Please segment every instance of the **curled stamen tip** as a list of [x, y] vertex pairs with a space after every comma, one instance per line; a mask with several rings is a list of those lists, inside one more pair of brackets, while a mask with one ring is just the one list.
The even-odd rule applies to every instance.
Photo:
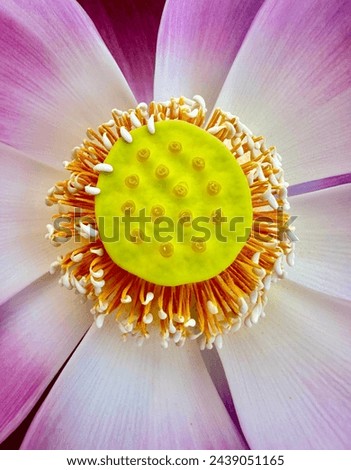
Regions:
[[263, 305], [259, 304], [255, 306], [251, 314], [250, 319], [252, 323], [257, 324], [258, 321], [261, 315], [262, 311], [262, 306]]
[[177, 330], [176, 329], [172, 321], [170, 321], [169, 326], [169, 331], [171, 334], [175, 334]]
[[106, 173], [111, 173], [113, 172], [113, 168], [112, 165], [105, 163], [99, 163], [93, 167], [94, 171]]
[[153, 315], [150, 313], [146, 315], [143, 318], [143, 322], [146, 324], [151, 324], [153, 320]]
[[127, 129], [123, 126], [120, 129], [121, 136], [125, 142], [130, 143], [134, 142], [133, 141], [133, 137], [132, 136]]
[[83, 253], [78, 253], [76, 254], [72, 254], [70, 258], [71, 258], [72, 261], [77, 263], [81, 261], [83, 258]]
[[97, 255], [98, 256], [103, 256], [104, 252], [105, 251], [101, 248], [96, 249], [94, 248], [90, 248], [90, 252]]
[[195, 327], [196, 325], [196, 320], [192, 318], [191, 318], [183, 325], [186, 327]]
[[213, 315], [218, 314], [218, 307], [210, 300], [208, 300], [206, 304], [208, 312]]
[[261, 253], [262, 252], [255, 252], [251, 258], [251, 261], [256, 264], [260, 263], [259, 262], [260, 257]]
[[155, 134], [155, 130], [154, 115], [151, 115], [147, 122], [147, 127], [150, 134]]
[[87, 238], [91, 237], [94, 238], [98, 236], [98, 231], [93, 228], [89, 225], [86, 225], [81, 222], [79, 223], [80, 227], [84, 234], [87, 235]]
[[158, 315], [161, 320], [165, 320], [167, 318], [167, 314], [162, 308], [158, 311]]
[[126, 297], [121, 298], [121, 303], [125, 304], [133, 302], [132, 301], [132, 297], [129, 295], [124, 296]]
[[271, 275], [267, 275], [263, 280], [264, 288], [267, 292], [270, 289], [272, 280], [272, 276]]
[[287, 256], [286, 258], [287, 260], [288, 265], [292, 267], [294, 266], [295, 260], [295, 255], [294, 251], [290, 251]]
[[205, 109], [206, 108], [206, 104], [204, 98], [200, 95], [194, 95], [193, 98], [193, 100], [197, 103], [203, 108]]
[[223, 339], [222, 335], [217, 335], [215, 339], [215, 344], [218, 349], [222, 349], [223, 345]]
[[90, 195], [96, 195], [100, 194], [101, 190], [99, 188], [89, 185], [88, 185], [84, 188], [86, 193]]
[[109, 139], [106, 132], [105, 132], [102, 137], [102, 140], [104, 145], [107, 150], [110, 150], [112, 148], [112, 144]]
[[105, 318], [105, 314], [101, 314], [96, 317], [95, 321], [97, 328], [101, 328], [103, 326]]
[[142, 303], [142, 305], [148, 305], [154, 298], [154, 294], [152, 292], [148, 292], [145, 299]]
[[49, 272], [50, 274], [54, 274], [59, 266], [60, 266], [60, 263], [58, 261], [54, 261], [54, 262], [50, 264]]
[[248, 310], [248, 306], [246, 300], [245, 302], [244, 298], [240, 297], [239, 299], [240, 307], [240, 313], [244, 315], [245, 314], [246, 314]]
[[183, 333], [179, 330], [177, 331], [176, 331], [173, 337], [174, 342], [177, 343], [181, 340], [182, 334]]
[[142, 126], [142, 125], [140, 121], [134, 112], [133, 111], [130, 115], [130, 119], [132, 124], [133, 124], [133, 126], [137, 128]]
[[184, 317], [180, 314], [175, 314], [174, 313], [173, 318], [177, 323], [184, 323]]

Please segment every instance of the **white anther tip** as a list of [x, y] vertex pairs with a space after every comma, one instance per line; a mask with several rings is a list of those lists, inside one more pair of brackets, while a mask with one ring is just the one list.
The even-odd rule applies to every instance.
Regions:
[[175, 334], [177, 330], [176, 329], [172, 322], [170, 320], [169, 327], [169, 331], [171, 334]]
[[246, 300], [245, 302], [244, 298], [240, 297], [239, 299], [240, 309], [240, 313], [244, 315], [245, 314], [246, 314], [248, 310], [248, 306]]
[[130, 119], [133, 126], [137, 128], [142, 126], [142, 125], [140, 121], [134, 112], [133, 111], [130, 115]]
[[126, 297], [121, 298], [121, 303], [126, 304], [131, 303], [132, 301], [132, 297], [129, 295], [124, 296]]
[[107, 173], [111, 173], [113, 172], [113, 168], [112, 165], [104, 163], [99, 163], [93, 167], [94, 170], [100, 173], [100, 172]]
[[84, 234], [88, 236], [84, 238], [90, 238], [88, 237], [94, 238], [98, 236], [98, 231], [93, 228], [89, 225], [86, 225], [81, 222], [79, 223], [80, 227]]
[[161, 308], [158, 312], [158, 315], [161, 320], [165, 320], [167, 317], [167, 313], [162, 309]]
[[70, 257], [73, 262], [77, 262], [77, 263], [81, 261], [83, 258], [83, 253], [79, 253], [75, 254], [72, 254], [71, 257]]
[[124, 141], [128, 143], [132, 143], [133, 142], [133, 138], [132, 136], [127, 129], [123, 126], [120, 129], [121, 136]]
[[102, 140], [104, 145], [107, 150], [110, 150], [112, 148], [112, 144], [109, 139], [107, 135], [107, 133], [104, 133], [102, 137]]
[[148, 292], [146, 296], [144, 302], [143, 300], [142, 305], [148, 305], [154, 298], [154, 294], [152, 292]]
[[205, 109], [206, 108], [206, 104], [204, 98], [200, 95], [194, 95], [193, 98], [193, 100], [197, 103], [203, 108]]
[[186, 327], [195, 327], [196, 325], [196, 320], [191, 318], [192, 319], [190, 319], [183, 325]]
[[101, 248], [96, 249], [92, 248], [90, 248], [90, 252], [97, 255], [98, 256], [103, 256], [104, 252], [105, 251]]
[[217, 307], [212, 301], [208, 300], [206, 304], [207, 308], [207, 309], [209, 313], [214, 315], [218, 313], [218, 309]]
[[287, 262], [289, 266], [293, 267], [295, 263], [295, 255], [294, 251], [290, 251], [287, 256], [287, 258], [286, 256]]
[[250, 316], [250, 319], [253, 324], [257, 324], [258, 321], [261, 315], [262, 310], [262, 306], [259, 302], [254, 308]]
[[217, 335], [215, 339], [215, 344], [218, 349], [222, 349], [223, 345], [223, 339], [222, 335]]
[[153, 320], [153, 315], [150, 313], [146, 315], [143, 318], [143, 322], [146, 324], [151, 324]]
[[150, 134], [155, 134], [155, 128], [154, 115], [151, 115], [147, 122], [147, 127]]
[[58, 261], [54, 261], [54, 262], [50, 264], [49, 272], [50, 274], [54, 274], [59, 266], [60, 266], [60, 263]]
[[99, 188], [89, 185], [88, 185], [84, 187], [86, 193], [90, 195], [95, 195], [93, 196], [100, 194], [101, 190]]
[[255, 252], [251, 258], [251, 261], [256, 264], [260, 263], [259, 262], [260, 257], [261, 253], [262, 252]]

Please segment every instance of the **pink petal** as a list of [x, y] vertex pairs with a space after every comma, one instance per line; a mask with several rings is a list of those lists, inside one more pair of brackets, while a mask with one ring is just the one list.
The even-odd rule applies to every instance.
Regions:
[[350, 357], [351, 353], [350, 334], [351, 322], [350, 303], [323, 295], [285, 281], [272, 288], [266, 309], [267, 317], [251, 329], [246, 328], [228, 337], [220, 354], [228, 379], [243, 431], [251, 449], [349, 449], [351, 432], [351, 408], [350, 403], [351, 381]]
[[1, 85], [0, 130], [1, 141], [26, 152], [34, 158], [60, 168], [63, 160], [69, 159], [72, 148], [80, 144], [85, 136], [86, 127], [94, 127], [109, 120], [112, 107], [128, 108], [134, 104], [134, 99], [125, 80], [92, 23], [80, 6], [72, 0], [58, 0], [51, 2], [40, 0], [29, 2], [25, 0], [10, 0], [0, 5], [0, 55], [1, 59], [0, 80]]
[[138, 101], [151, 101], [153, 97], [153, 83], [157, 34], [165, 0], [131, 0], [127, 1], [115, 0], [79, 0], [79, 2], [90, 16], [113, 56], [120, 67]]
[[289, 196], [293, 196], [321, 190], [349, 183], [351, 183], [351, 173], [343, 174], [342, 175], [332, 176], [317, 180], [314, 180], [294, 185], [289, 187]]
[[349, 28], [350, 18], [350, 3], [336, 0], [323, 2], [310, 0], [304, 2], [267, 0], [257, 16], [235, 61], [220, 95], [217, 105], [237, 115], [255, 134], [267, 136], [268, 145], [275, 145], [282, 156], [287, 179], [292, 184], [350, 172], [351, 168], [349, 156], [350, 76], [351, 53]]
[[161, 22], [157, 46], [155, 80], [155, 99], [167, 100], [172, 96], [179, 96], [184, 95], [191, 98], [194, 94], [200, 94], [205, 98], [208, 108], [211, 110], [238, 51], [253, 20], [264, 0], [248, 0], [244, 2], [237, 0], [223, 0], [219, 3], [212, 0], [169, 0], [165, 7]]
[[62, 173], [36, 161], [29, 159], [20, 152], [12, 148], [0, 143], [0, 154], [2, 165], [0, 177], [1, 186], [0, 251], [1, 270], [0, 275], [0, 304], [8, 299], [49, 270], [50, 263], [55, 260], [59, 253], [45, 238], [46, 224], [50, 223], [52, 211], [45, 204], [45, 197], [49, 188], [57, 181], [62, 180]]
[[41, 407], [28, 432], [22, 448], [32, 449], [243, 449], [245, 444], [231, 421], [211, 381], [196, 344], [192, 342], [183, 348], [173, 348], [162, 350], [157, 339], [146, 341], [140, 349], [133, 340], [122, 343], [117, 325], [109, 323], [100, 330], [92, 329], [80, 345]]
[[0, 307], [1, 311], [0, 322], [0, 350], [1, 354], [0, 371], [0, 380], [2, 385], [0, 391], [1, 412], [0, 417], [0, 440], [5, 439], [20, 423], [24, 419], [80, 340], [91, 323], [91, 316], [79, 303], [76, 296], [69, 292], [64, 292], [57, 284], [57, 280], [47, 276], [36, 282], [9, 301]]
[[350, 288], [351, 269], [349, 260], [351, 217], [349, 208], [351, 189], [351, 184], [344, 185], [298, 196], [291, 198], [291, 215], [298, 217], [294, 223], [299, 240], [296, 244], [296, 260], [294, 268], [289, 271], [289, 279], [321, 292], [346, 299], [351, 299]]

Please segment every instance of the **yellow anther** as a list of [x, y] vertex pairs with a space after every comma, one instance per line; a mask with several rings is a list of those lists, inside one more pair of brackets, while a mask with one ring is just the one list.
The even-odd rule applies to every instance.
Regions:
[[174, 247], [172, 243], [165, 243], [161, 245], [159, 249], [160, 253], [162, 256], [167, 258], [172, 256], [174, 252]]
[[147, 160], [150, 156], [150, 150], [147, 148], [141, 148], [137, 153], [137, 159], [138, 161], [143, 162]]
[[180, 183], [178, 183], [173, 189], [173, 193], [178, 197], [185, 197], [188, 193], [188, 188], [186, 184], [187, 183], [182, 182]]
[[196, 241], [191, 243], [193, 244], [191, 245], [194, 252], [201, 253], [205, 252], [206, 248], [206, 243], [202, 241]]
[[184, 210], [180, 212], [178, 217], [180, 222], [185, 226], [189, 226], [191, 225], [192, 217], [192, 212], [189, 210]]
[[133, 189], [134, 188], [138, 187], [139, 183], [139, 179], [138, 175], [134, 175], [136, 174], [128, 176], [125, 180], [125, 185], [128, 187]]
[[173, 153], [177, 153], [181, 152], [182, 148], [182, 144], [180, 142], [176, 141], [173, 141], [169, 143], [168, 147], [169, 151]]
[[213, 195], [218, 195], [221, 190], [221, 185], [215, 181], [210, 181], [207, 186], [207, 190], [208, 194]]
[[131, 214], [135, 212], [135, 207], [136, 209], [135, 203], [131, 200], [127, 200], [121, 207], [122, 212], [126, 214], [127, 213]]
[[151, 208], [151, 216], [154, 220], [155, 219], [164, 215], [165, 213], [165, 209], [163, 206], [159, 205], [156, 205]]
[[195, 170], [200, 171], [204, 169], [205, 167], [205, 161], [204, 159], [200, 157], [195, 157], [197, 158], [193, 158], [192, 163], [192, 165]]
[[155, 173], [156, 177], [161, 179], [166, 178], [169, 174], [169, 170], [167, 166], [164, 165], [160, 165], [156, 168]]

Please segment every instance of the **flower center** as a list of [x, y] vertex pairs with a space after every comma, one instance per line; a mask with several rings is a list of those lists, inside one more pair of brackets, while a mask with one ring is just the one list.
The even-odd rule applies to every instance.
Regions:
[[52, 263], [50, 271], [61, 268], [60, 284], [75, 291], [93, 303], [91, 311], [99, 328], [107, 316], [113, 317], [125, 338], [135, 336], [138, 344], [158, 331], [163, 348], [171, 341], [181, 346], [188, 339], [200, 339], [200, 348], [222, 347], [223, 334], [237, 330], [244, 324], [250, 327], [265, 315], [264, 309], [271, 284], [284, 276], [284, 261], [291, 265], [294, 261], [293, 233], [289, 223], [287, 191], [281, 160], [274, 147], [267, 147], [264, 137], [255, 135], [231, 113], [216, 108], [205, 126], [206, 109], [204, 99], [197, 95], [192, 100], [182, 97], [163, 102], [140, 103], [136, 108], [127, 111], [113, 110], [111, 120], [99, 126], [98, 130], [87, 129], [87, 139], [73, 150], [71, 162], [63, 162], [70, 175], [67, 180], [57, 182], [48, 192], [46, 204], [58, 206], [58, 213], [53, 215], [54, 223], [48, 225], [47, 237], [56, 247], [73, 238], [75, 248]]
[[240, 166], [227, 147], [219, 140], [199, 127], [184, 121], [169, 120], [155, 123], [151, 133], [147, 126], [131, 130], [127, 139], [119, 139], [113, 146], [104, 162], [109, 171], [100, 172], [97, 186], [101, 192], [95, 197], [95, 210], [100, 237], [109, 256], [118, 265], [127, 271], [141, 278], [159, 285], [172, 286], [203, 281], [211, 278], [223, 271], [232, 263], [245, 244], [250, 234], [252, 223], [252, 208], [250, 190], [245, 176]]

